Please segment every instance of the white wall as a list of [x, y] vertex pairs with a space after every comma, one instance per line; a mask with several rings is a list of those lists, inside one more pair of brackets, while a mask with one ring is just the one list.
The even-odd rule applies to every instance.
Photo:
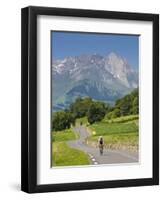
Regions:
[[[148, 187], [126, 188], [98, 190], [84, 191], [68, 192], [37, 194], [31, 195], [20, 192], [20, 137], [20, 85], [21, 81], [20, 72], [20, 46], [21, 42], [20, 31], [20, 8], [30, 5], [47, 6], [60, 7], [94, 9], [102, 9], [107, 10], [140, 12], [159, 13], [160, 15], [160, 36], [163, 32], [162, 20], [163, 16], [161, 12], [161, 0], [137, 0], [133, 1], [129, 0], [91, 0], [87, 1], [81, 0], [30, 0], [26, 1], [16, 0], [5, 0], [1, 1], [0, 14], [1, 27], [0, 32], [0, 87], [0, 142], [0, 198], [3, 199], [11, 198], [18, 199], [46, 199], [44, 198], [53, 199], [71, 199], [71, 200], [92, 198], [97, 199], [103, 198], [106, 199], [129, 199], [136, 200], [144, 198], [160, 200], [163, 193], [162, 177], [161, 176], [160, 186]], [[160, 141], [162, 140], [161, 131], [163, 131], [163, 124], [160, 131]], [[163, 100], [163, 93], [161, 93], [160, 103]], [[163, 159], [161, 159], [160, 168], [162, 167]], [[162, 112], [160, 122], [163, 118], [163, 112]], [[163, 76], [163, 71], [160, 66], [161, 73]], [[163, 146], [159, 149], [163, 152]], [[161, 84], [160, 86], [163, 86], [163, 78]], [[160, 112], [163, 107], [161, 103]], [[161, 62], [161, 55], [160, 60]]]

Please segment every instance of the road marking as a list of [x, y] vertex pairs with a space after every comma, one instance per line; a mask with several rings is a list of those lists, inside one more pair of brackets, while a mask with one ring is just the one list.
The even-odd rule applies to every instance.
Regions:
[[89, 155], [91, 159], [93, 164], [96, 165], [99, 163], [95, 160], [94, 156], [89, 153], [88, 155]]
[[92, 158], [94, 157], [90, 154], [88, 155]]

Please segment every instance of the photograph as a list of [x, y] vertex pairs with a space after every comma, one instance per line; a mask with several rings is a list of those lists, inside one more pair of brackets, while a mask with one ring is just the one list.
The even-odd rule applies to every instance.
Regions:
[[61, 31], [52, 31], [51, 32], [51, 123], [51, 167], [78, 167], [115, 164], [139, 164], [140, 151], [139, 112], [139, 35], [129, 34], [99, 33], [83, 32]]
[[159, 185], [159, 14], [137, 13], [100, 10], [69, 9], [65, 8], [29, 6], [22, 9], [21, 54], [21, 105], [22, 109], [21, 124], [21, 190], [30, 193], [82, 190], [155, 185]]

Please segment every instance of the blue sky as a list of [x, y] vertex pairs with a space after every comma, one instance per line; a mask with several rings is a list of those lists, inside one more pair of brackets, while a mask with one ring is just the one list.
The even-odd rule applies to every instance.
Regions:
[[68, 56], [76, 56], [84, 54], [92, 54], [96, 53], [101, 55], [103, 56], [107, 55], [111, 52], [114, 52], [121, 56], [126, 58], [131, 66], [135, 68], [136, 69], [138, 69], [139, 40], [139, 36], [132, 35], [128, 35], [106, 34], [87, 33], [67, 32], [54, 32], [56, 31], [52, 32], [52, 59], [62, 59]]

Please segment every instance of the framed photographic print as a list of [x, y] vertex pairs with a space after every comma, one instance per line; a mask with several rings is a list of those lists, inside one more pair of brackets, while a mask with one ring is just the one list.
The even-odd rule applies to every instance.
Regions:
[[121, 187], [155, 185], [159, 185], [159, 16], [155, 14], [133, 13], [105, 11], [39, 7], [30, 6], [22, 9], [22, 157], [22, 175], [22, 190], [29, 193], [59, 191]]

